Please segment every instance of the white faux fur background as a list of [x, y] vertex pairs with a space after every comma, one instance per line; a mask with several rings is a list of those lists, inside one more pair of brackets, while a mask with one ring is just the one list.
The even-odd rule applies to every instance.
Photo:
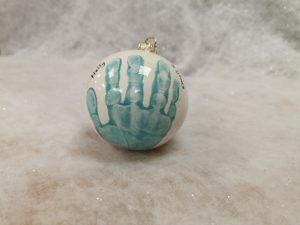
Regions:
[[[58, 224], [141, 225], [200, 225], [299, 225], [300, 219], [300, 2], [296, 0], [202, 0], [172, 1], [48, 0], [0, 0], [0, 225], [54, 225]], [[102, 58], [120, 50], [135, 49], [138, 43], [151, 34], [158, 38], [160, 54], [176, 64], [184, 76], [189, 93], [189, 112], [185, 123], [172, 141], [160, 148], [149, 152], [133, 152], [113, 147], [100, 139], [94, 131], [85, 108], [86, 83], [90, 75]]]

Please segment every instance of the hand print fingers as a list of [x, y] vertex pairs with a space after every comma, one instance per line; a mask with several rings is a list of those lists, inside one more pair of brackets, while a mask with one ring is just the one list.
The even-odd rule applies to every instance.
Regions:
[[106, 103], [108, 107], [113, 105], [116, 104], [120, 103], [121, 99], [121, 92], [119, 88], [120, 74], [121, 60], [122, 59], [119, 58], [115, 59], [106, 66], [105, 74], [106, 90], [106, 95], [105, 97]]
[[98, 132], [99, 134], [100, 132], [101, 127], [102, 129], [102, 125], [99, 118], [98, 110], [98, 106], [96, 94], [93, 88], [89, 88], [87, 94], [87, 106], [90, 116], [91, 117], [95, 127]]
[[147, 130], [154, 135], [163, 136], [168, 130], [171, 124], [170, 118], [165, 114], [164, 109], [167, 103], [169, 94], [169, 90], [171, 81], [171, 76], [169, 66], [164, 62], [159, 60], [156, 66], [155, 75], [152, 86], [152, 90], [149, 108], [149, 117], [148, 121], [150, 121], [147, 126]]
[[113, 114], [113, 107], [121, 102], [121, 91], [119, 87], [120, 76], [120, 72], [121, 64], [122, 62], [120, 58], [117, 58], [113, 60], [108, 64], [107, 65], [105, 71], [105, 82], [106, 94], [105, 99], [107, 107], [109, 119], [109, 124], [114, 124], [115, 122]]
[[138, 135], [141, 129], [142, 124], [143, 112], [142, 112], [144, 96], [143, 85], [144, 74], [143, 72], [144, 60], [142, 56], [136, 55], [132, 55], [128, 57], [127, 62], [128, 67], [127, 68], [128, 87], [127, 88], [125, 97], [124, 106], [118, 109], [118, 114], [122, 116], [117, 119], [117, 124], [125, 130], [130, 130], [130, 133]]
[[178, 101], [179, 95], [179, 91], [180, 87], [178, 81], [176, 80], [174, 80], [173, 87], [173, 95], [169, 109], [168, 114], [168, 115], [172, 122], [173, 121], [176, 115], [176, 102]]
[[128, 65], [127, 71], [128, 79], [128, 87], [126, 92], [125, 101], [125, 105], [128, 105], [134, 103], [142, 107], [143, 105], [144, 92], [143, 91], [143, 83], [144, 75], [142, 70], [143, 70], [144, 61], [142, 57], [137, 55], [131, 55], [133, 56], [129, 56], [127, 61]]
[[90, 116], [91, 117], [94, 124], [95, 128], [99, 134], [107, 140], [114, 144], [124, 146], [128, 146], [128, 145], [122, 133], [116, 126], [108, 124], [102, 125], [99, 118], [97, 97], [95, 92], [93, 88], [89, 88], [87, 94], [87, 105]]
[[155, 77], [153, 82], [152, 91], [152, 96], [150, 102], [150, 107], [158, 109], [163, 113], [164, 107], [166, 106], [168, 99], [168, 94], [170, 86], [171, 80], [170, 70], [167, 64], [161, 61], [158, 61], [157, 64], [155, 73]]

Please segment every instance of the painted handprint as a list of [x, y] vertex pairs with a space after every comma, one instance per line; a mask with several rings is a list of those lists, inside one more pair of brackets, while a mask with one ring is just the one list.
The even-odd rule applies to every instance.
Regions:
[[[127, 59], [127, 76], [128, 84], [124, 99], [122, 99], [122, 91], [120, 88], [120, 71], [123, 62], [121, 58], [114, 58], [106, 65], [105, 72], [105, 101], [109, 119], [107, 123], [103, 124], [100, 120], [97, 95], [93, 87], [89, 88], [87, 94], [87, 104], [88, 110], [97, 131], [100, 135], [109, 142], [115, 145], [131, 149], [139, 150], [144, 149], [150, 149], [156, 146], [165, 137], [169, 130], [176, 115], [176, 102], [178, 102], [180, 86], [176, 79], [171, 83], [171, 74], [169, 66], [161, 60], [157, 60], [152, 87], [149, 104], [146, 108], [144, 104], [144, 75], [143, 71], [144, 65], [144, 60], [142, 56], [138, 55], [130, 55]], [[165, 109], [168, 101], [170, 91], [173, 93], [166, 113]]]

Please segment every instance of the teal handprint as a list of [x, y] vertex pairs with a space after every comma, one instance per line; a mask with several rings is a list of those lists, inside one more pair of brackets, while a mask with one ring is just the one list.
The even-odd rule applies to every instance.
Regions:
[[176, 114], [176, 105], [179, 95], [179, 84], [175, 79], [173, 85], [173, 95], [167, 114], [164, 110], [168, 100], [168, 96], [171, 83], [171, 78], [170, 69], [168, 65], [162, 61], [157, 62], [149, 106], [145, 107], [143, 103], [144, 97], [144, 87], [143, 82], [144, 78], [143, 71], [144, 61], [142, 57], [138, 55], [133, 55], [128, 57], [127, 64], [128, 88], [127, 88], [124, 101], [122, 101], [122, 97], [119, 85], [120, 79], [120, 70], [122, 65], [122, 61], [119, 57], [113, 60], [105, 67], [105, 83], [106, 93], [105, 100], [108, 112], [109, 120], [106, 124], [102, 124], [100, 120], [96, 93], [93, 88], [89, 88], [87, 95], [87, 104], [88, 110], [97, 131], [101, 136], [109, 142], [115, 145], [131, 149], [138, 150], [148, 149], [152, 148], [160, 142], [165, 136], [169, 130]]

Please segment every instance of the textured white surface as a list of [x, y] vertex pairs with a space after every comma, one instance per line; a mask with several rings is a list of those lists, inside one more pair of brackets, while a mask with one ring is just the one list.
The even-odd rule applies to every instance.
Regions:
[[[160, 224], [250, 224], [276, 224], [295, 225], [300, 223], [300, 138], [300, 20], [299, 1], [260, 0], [242, 1], [91, 1], [40, 1], [34, 0], [22, 1], [0, 0], [0, 47], [2, 51], [0, 64], [0, 224]], [[190, 107], [186, 122], [173, 141], [155, 151], [143, 153], [130, 152], [114, 148], [98, 138], [91, 125], [85, 109], [85, 90], [88, 77], [102, 58], [116, 51], [135, 48], [135, 44], [150, 34], [158, 37], [161, 54], [175, 63], [186, 77], [186, 85], [189, 89]]]

